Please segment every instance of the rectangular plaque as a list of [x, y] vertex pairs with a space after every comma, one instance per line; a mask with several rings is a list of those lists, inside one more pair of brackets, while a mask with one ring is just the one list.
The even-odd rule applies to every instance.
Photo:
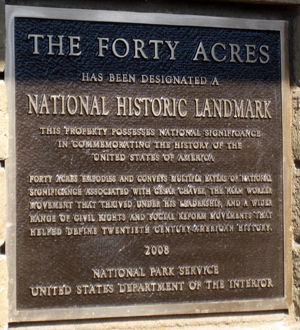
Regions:
[[290, 208], [290, 135], [289, 116], [287, 104], [288, 86], [285, 22], [176, 15], [21, 7], [7, 6], [8, 37], [6, 78], [9, 97], [10, 143], [8, 166], [8, 248], [10, 283], [10, 320], [15, 321], [68, 319], [286, 309], [290, 302], [289, 212]]

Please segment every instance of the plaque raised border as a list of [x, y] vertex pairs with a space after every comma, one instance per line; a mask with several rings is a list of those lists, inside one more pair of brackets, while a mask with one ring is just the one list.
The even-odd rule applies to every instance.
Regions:
[[[7, 230], [7, 249], [9, 276], [9, 297], [10, 305], [9, 318], [10, 322], [19, 322], [57, 320], [124, 317], [140, 316], [182, 314], [196, 314], [230, 312], [261, 311], [271, 310], [288, 309], [291, 303], [291, 231], [290, 227], [291, 209], [291, 142], [289, 99], [290, 92], [289, 87], [288, 60], [288, 42], [287, 23], [282, 21], [230, 18], [167, 14], [141, 13], [109, 11], [46, 8], [17, 6], [6, 6], [7, 30], [6, 70], [5, 76], [8, 98], [9, 124], [9, 157], [7, 161], [7, 217], [8, 221]], [[16, 306], [16, 220], [16, 169], [15, 124], [15, 84], [14, 77], [15, 73], [14, 24], [15, 17], [39, 18], [69, 20], [94, 21], [128, 23], [193, 26], [242, 29], [279, 31], [281, 43], [281, 71], [282, 109], [283, 161], [284, 223], [285, 228], [284, 237], [284, 253], [285, 259], [284, 276], [285, 280], [284, 287], [284, 296], [280, 299], [262, 299], [233, 301], [229, 302], [225, 301], [193, 303], [173, 303], [163, 304], [102, 307], [90, 307], [30, 310], [18, 310]]]

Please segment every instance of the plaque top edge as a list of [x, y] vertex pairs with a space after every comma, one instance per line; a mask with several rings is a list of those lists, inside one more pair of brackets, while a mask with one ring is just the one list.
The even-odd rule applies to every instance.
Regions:
[[[196, 15], [184, 15], [173, 13], [135, 12], [86, 9], [43, 7], [23, 6], [7, 5], [6, 10], [7, 24], [11, 18], [22, 17], [69, 20], [91, 21], [112, 22], [126, 23], [143, 24], [179, 25], [224, 28], [261, 30], [282, 31], [288, 26], [288, 22], [283, 20], [275, 20], [244, 18], [208, 16]], [[80, 11], [80, 17], [77, 15]]]

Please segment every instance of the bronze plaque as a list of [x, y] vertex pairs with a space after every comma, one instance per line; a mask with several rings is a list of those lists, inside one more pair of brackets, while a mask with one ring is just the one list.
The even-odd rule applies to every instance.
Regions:
[[285, 143], [289, 138], [288, 114], [285, 100], [287, 87], [284, 22], [224, 19], [207, 17], [12, 7], [8, 7], [8, 78], [10, 122], [9, 196], [10, 234], [9, 251], [11, 286], [11, 321], [65, 319], [283, 309], [288, 307], [289, 261], [287, 257], [287, 234], [289, 202], [289, 151]]

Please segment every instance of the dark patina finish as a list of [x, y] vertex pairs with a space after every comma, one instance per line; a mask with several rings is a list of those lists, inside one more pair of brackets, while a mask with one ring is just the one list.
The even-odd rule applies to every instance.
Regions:
[[[143, 306], [159, 304], [188, 304], [282, 299], [285, 295], [284, 259], [283, 146], [282, 119], [282, 73], [280, 31], [175, 25], [161, 25], [31, 18], [15, 18], [16, 238], [16, 309], [45, 309]], [[161, 314], [157, 309], [151, 314]]]

